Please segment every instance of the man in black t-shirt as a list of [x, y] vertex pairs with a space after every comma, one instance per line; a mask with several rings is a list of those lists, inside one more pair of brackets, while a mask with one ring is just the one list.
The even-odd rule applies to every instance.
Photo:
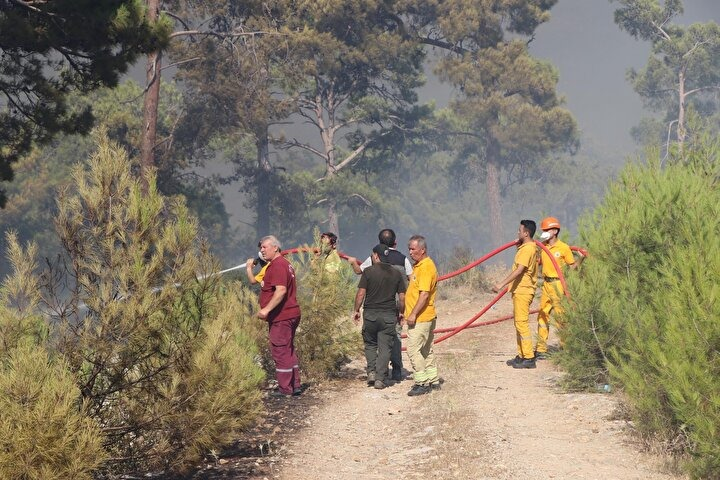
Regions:
[[355, 300], [354, 320], [359, 323], [360, 317], [360, 308], [364, 306], [362, 333], [367, 364], [368, 385], [380, 389], [384, 388], [392, 383], [389, 373], [388, 365], [392, 347], [396, 340], [396, 326], [404, 309], [406, 282], [404, 277], [396, 268], [389, 264], [390, 250], [386, 245], [380, 244], [373, 248], [371, 257], [373, 264], [362, 272]]
[[[396, 249], [396, 234], [392, 229], [386, 228], [379, 232], [378, 237], [379, 243], [388, 247], [388, 254], [384, 262], [392, 265], [401, 272], [406, 282], [412, 273], [412, 266], [407, 257]], [[392, 375], [392, 379], [396, 381], [400, 381], [404, 379], [403, 371], [402, 350], [402, 344], [400, 336], [402, 332], [399, 322], [396, 327], [396, 334], [391, 353]], [[348, 257], [347, 260], [353, 269], [357, 274], [361, 274], [364, 270], [372, 265], [372, 260], [369, 256], [362, 264], [354, 257]]]

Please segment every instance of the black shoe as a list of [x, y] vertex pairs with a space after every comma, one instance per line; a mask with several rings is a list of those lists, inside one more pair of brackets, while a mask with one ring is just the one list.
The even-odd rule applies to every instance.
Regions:
[[376, 380], [374, 383], [374, 388], [377, 389], [383, 389], [391, 385], [380, 380]]
[[512, 359], [507, 361], [506, 360], [506, 365], [514, 367], [517, 364], [522, 362], [524, 360], [519, 356], [517, 356]]
[[445, 381], [444, 378], [440, 377], [436, 381], [430, 384], [430, 388], [433, 390], [440, 390], [442, 385]]
[[303, 391], [302, 388], [298, 388], [293, 390], [292, 396], [294, 396], [296, 397], [301, 395]]
[[285, 393], [279, 390], [274, 390], [269, 393], [269, 397], [276, 398], [286, 398], [291, 396], [295, 393]]
[[368, 372], [367, 377], [367, 385], [370, 386], [374, 386], [376, 378], [375, 372], [374, 371], [372, 372]]
[[393, 368], [391, 378], [393, 381], [400, 382], [403, 380], [403, 376], [402, 371], [399, 371]]
[[535, 355], [535, 359], [538, 360], [545, 360], [549, 358], [549, 356], [547, 352], [537, 352], [536, 350]]
[[409, 396], [417, 396], [429, 393], [431, 392], [431, 387], [426, 385], [423, 385], [415, 384], [412, 388], [407, 394]]
[[520, 369], [532, 369], [536, 368], [536, 362], [535, 358], [530, 358], [532, 359], [522, 359], [522, 361], [518, 363], [512, 364], [513, 368]]

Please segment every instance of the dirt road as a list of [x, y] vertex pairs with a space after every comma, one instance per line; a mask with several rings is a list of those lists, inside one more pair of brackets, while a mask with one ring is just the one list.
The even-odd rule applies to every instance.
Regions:
[[[409, 478], [510, 479], [681, 479], [665, 470], [659, 459], [641, 453], [631, 441], [626, 420], [616, 418], [616, 397], [611, 394], [565, 394], [555, 386], [561, 372], [549, 361], [540, 361], [536, 370], [514, 370], [504, 362], [515, 355], [515, 336], [512, 321], [495, 325], [468, 330], [436, 346], [440, 369], [445, 381], [442, 389], [421, 397], [407, 397], [412, 381], [406, 381], [381, 391], [365, 386], [363, 363], [359, 360], [347, 367], [351, 380], [312, 386], [304, 398], [287, 400], [277, 407], [286, 420], [272, 423], [273, 429], [258, 437], [257, 447], [266, 451], [261, 455], [254, 454], [253, 468], [237, 475], [230, 472], [204, 478], [303, 479], [386, 479]], [[490, 296], [465, 294], [452, 301], [438, 300], [439, 326], [452, 326], [467, 320], [486, 303]], [[506, 297], [483, 318], [488, 319], [512, 312]]]

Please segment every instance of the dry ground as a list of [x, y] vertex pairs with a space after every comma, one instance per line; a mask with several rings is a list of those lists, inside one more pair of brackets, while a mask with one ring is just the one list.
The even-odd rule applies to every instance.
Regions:
[[[617, 400], [614, 394], [592, 393], [564, 393], [555, 385], [562, 372], [549, 361], [540, 361], [536, 370], [514, 370], [504, 362], [515, 355], [515, 336], [512, 321], [494, 325], [467, 330], [435, 346], [444, 383], [442, 390], [415, 399], [406, 395], [413, 382], [407, 381], [381, 391], [365, 386], [363, 362], [358, 359], [347, 367], [344, 380], [311, 386], [302, 398], [268, 401], [269, 413], [264, 422], [229, 451], [212, 460], [193, 478], [282, 479], [393, 479], [397, 478], [520, 479], [652, 479], [667, 480], [684, 478], [668, 472], [661, 459], [642, 453], [632, 439], [627, 421], [616, 418]], [[459, 325], [478, 311], [492, 296], [467, 291], [438, 301], [439, 326]], [[505, 298], [483, 317], [483, 321], [512, 312], [509, 300]]]

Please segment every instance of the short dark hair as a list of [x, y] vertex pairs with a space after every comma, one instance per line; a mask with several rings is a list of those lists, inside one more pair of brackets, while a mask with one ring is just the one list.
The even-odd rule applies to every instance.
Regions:
[[396, 236], [395, 232], [391, 229], [384, 229], [379, 232], [378, 237], [380, 243], [389, 247], [393, 247], [396, 243]]
[[533, 238], [535, 234], [536, 230], [536, 223], [532, 220], [521, 220], [520, 223], [525, 229], [529, 234], [530, 238]]
[[323, 237], [327, 237], [331, 246], [335, 246], [337, 241], [337, 235], [331, 232], [325, 232], [321, 234], [321, 238]]

